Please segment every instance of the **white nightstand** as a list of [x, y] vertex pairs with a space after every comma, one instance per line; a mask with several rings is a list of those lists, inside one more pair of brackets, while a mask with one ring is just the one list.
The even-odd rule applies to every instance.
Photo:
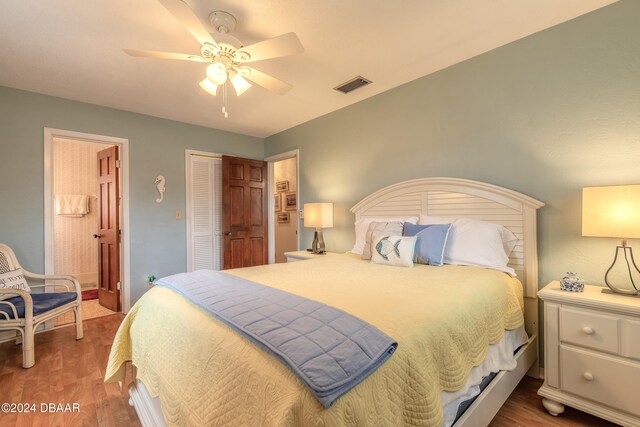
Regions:
[[323, 257], [332, 255], [335, 253], [327, 252], [323, 255], [313, 253], [305, 250], [297, 251], [286, 252], [283, 254], [287, 257], [287, 262], [293, 262], [311, 259], [317, 257]]
[[543, 405], [553, 416], [563, 412], [566, 405], [625, 426], [640, 426], [640, 329], [640, 298], [603, 294], [600, 287], [586, 285], [583, 293], [561, 292], [559, 282], [554, 281], [537, 293], [544, 303], [545, 381], [538, 393], [543, 398]]

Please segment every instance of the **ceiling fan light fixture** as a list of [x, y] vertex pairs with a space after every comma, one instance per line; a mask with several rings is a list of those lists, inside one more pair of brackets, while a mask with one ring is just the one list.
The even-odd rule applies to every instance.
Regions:
[[206, 70], [206, 73], [208, 80], [217, 85], [221, 85], [226, 82], [228, 77], [227, 72], [225, 65], [219, 62], [216, 62], [209, 65]]
[[238, 73], [235, 73], [231, 78], [230, 80], [236, 92], [237, 96], [241, 95], [252, 86], [251, 84]]
[[214, 83], [207, 77], [204, 77], [206, 78], [199, 83], [199, 84], [201, 88], [210, 94], [214, 96], [216, 96], [218, 87], [219, 86]]

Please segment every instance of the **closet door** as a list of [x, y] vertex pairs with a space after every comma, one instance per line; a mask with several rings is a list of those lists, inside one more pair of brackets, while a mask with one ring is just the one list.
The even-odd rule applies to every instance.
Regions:
[[222, 179], [221, 162], [220, 158], [198, 155], [190, 155], [190, 168], [187, 178], [188, 201], [189, 209], [187, 213], [188, 253], [188, 271], [193, 271], [201, 269], [219, 270], [222, 268], [223, 244], [221, 233]]

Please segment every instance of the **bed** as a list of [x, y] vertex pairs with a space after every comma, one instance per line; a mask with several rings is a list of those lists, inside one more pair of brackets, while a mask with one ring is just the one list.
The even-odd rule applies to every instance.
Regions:
[[[470, 378], [482, 379], [495, 365], [487, 355], [516, 351], [507, 370], [499, 371], [455, 423], [455, 427], [487, 424], [528, 369], [536, 376], [537, 344], [537, 299], [536, 211], [542, 203], [510, 190], [480, 182], [448, 178], [427, 178], [395, 184], [371, 194], [352, 208], [356, 218], [421, 215], [473, 218], [503, 224], [519, 238], [508, 264], [517, 272], [518, 280], [496, 270], [459, 266], [419, 266], [408, 269], [376, 265], [347, 254], [282, 265], [273, 265], [228, 271], [232, 275], [298, 294], [346, 311], [378, 327], [398, 341], [398, 350], [385, 364], [326, 410], [291, 372], [267, 353], [171, 290], [160, 287], [150, 290], [128, 313], [115, 339], [106, 376], [109, 381], [124, 381], [124, 364], [131, 359], [136, 369], [136, 381], [129, 387], [131, 399], [144, 425], [439, 425], [469, 396]], [[525, 327], [528, 336], [519, 332]]]

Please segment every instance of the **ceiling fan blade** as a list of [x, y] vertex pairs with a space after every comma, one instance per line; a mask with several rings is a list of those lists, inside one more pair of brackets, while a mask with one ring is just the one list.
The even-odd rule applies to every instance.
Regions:
[[123, 49], [124, 52], [131, 56], [138, 57], [146, 57], [164, 59], [182, 60], [186, 60], [196, 62], [209, 62], [208, 60], [197, 55], [192, 55], [177, 53], [157, 51], [143, 50], [127, 49]]
[[201, 45], [208, 43], [218, 47], [218, 45], [208, 32], [202, 23], [189, 6], [183, 0], [157, 0], [200, 42]]
[[277, 93], [282, 96], [291, 89], [292, 85], [278, 79], [254, 68], [246, 66], [242, 66], [235, 69], [244, 77], [244, 78], [264, 88]]
[[[291, 32], [241, 48], [237, 57], [243, 62], [250, 62], [285, 56], [296, 54], [304, 52], [304, 48], [295, 33]], [[247, 60], [242, 57], [248, 54]]]

